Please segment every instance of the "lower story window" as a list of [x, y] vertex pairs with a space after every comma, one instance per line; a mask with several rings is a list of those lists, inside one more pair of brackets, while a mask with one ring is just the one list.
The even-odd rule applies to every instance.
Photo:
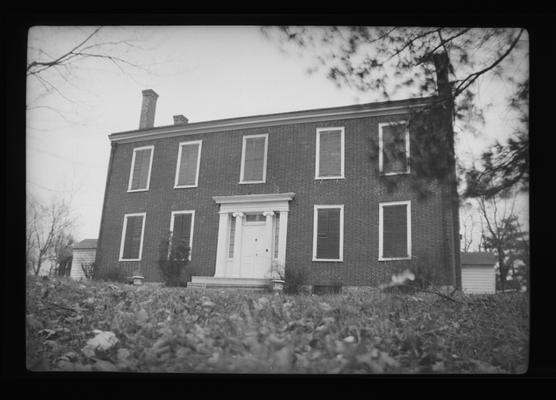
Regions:
[[141, 259], [146, 213], [135, 213], [131, 214], [125, 214], [123, 224], [120, 252], [120, 261], [140, 261]]
[[411, 258], [411, 201], [401, 201], [399, 202], [387, 202], [379, 204], [379, 260], [402, 260]]
[[[191, 261], [193, 235], [194, 219], [195, 212], [191, 209], [186, 211], [174, 211], [171, 215], [171, 224], [170, 229], [172, 233], [172, 242], [173, 246], [177, 246], [184, 245], [188, 247], [188, 257]], [[179, 249], [179, 247], [174, 247], [174, 249]]]
[[314, 226], [313, 249], [313, 261], [343, 261], [343, 205], [314, 205]]

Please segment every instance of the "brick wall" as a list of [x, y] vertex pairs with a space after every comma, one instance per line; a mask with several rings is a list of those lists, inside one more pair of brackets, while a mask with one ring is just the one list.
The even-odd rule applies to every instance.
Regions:
[[[406, 268], [415, 267], [418, 263], [435, 266], [443, 283], [453, 283], [453, 267], [448, 259], [449, 251], [446, 236], [450, 219], [443, 216], [440, 190], [432, 185], [433, 195], [422, 199], [410, 188], [411, 175], [396, 177], [400, 185], [390, 192], [378, 176], [378, 158], [370, 157], [373, 152], [372, 140], [378, 140], [378, 123], [403, 119], [403, 116], [384, 116], [323, 122], [291, 124], [277, 127], [243, 129], [121, 144], [114, 147], [111, 168], [108, 177], [97, 256], [99, 268], [123, 268], [130, 273], [140, 268], [147, 280], [156, 281], [161, 279], [157, 266], [158, 248], [161, 237], [169, 230], [172, 210], [196, 210], [191, 265], [195, 275], [213, 276], [216, 259], [218, 220], [218, 208], [211, 196], [295, 192], [296, 196], [290, 203], [286, 257], [286, 268], [301, 270], [310, 284], [328, 284], [338, 282], [348, 286], [375, 285], [390, 280], [391, 275]], [[379, 202], [412, 200], [412, 253], [414, 260], [378, 262]], [[313, 208], [314, 204], [344, 204], [344, 261], [340, 263], [312, 262], [313, 226]], [[317, 127], [345, 127], [345, 180], [315, 180], [315, 148]], [[242, 135], [269, 133], [266, 183], [239, 185]], [[179, 141], [203, 140], [199, 177], [199, 188], [173, 189]], [[140, 262], [118, 262], [124, 213], [147, 212], [142, 258]], [[155, 145], [149, 192], [126, 193], [133, 147]]]

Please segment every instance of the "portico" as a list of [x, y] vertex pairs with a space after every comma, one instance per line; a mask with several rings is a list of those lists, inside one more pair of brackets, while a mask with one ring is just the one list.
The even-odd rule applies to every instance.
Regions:
[[273, 262], [283, 267], [285, 264], [289, 203], [296, 193], [279, 193], [277, 194], [264, 194], [221, 196], [213, 197], [214, 201], [220, 205], [218, 237], [215, 273], [214, 278], [250, 278], [263, 279], [271, 277], [271, 267]]

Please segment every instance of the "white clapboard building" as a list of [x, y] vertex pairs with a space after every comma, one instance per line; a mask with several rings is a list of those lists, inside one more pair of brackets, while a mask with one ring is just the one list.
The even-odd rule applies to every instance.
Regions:
[[494, 254], [486, 252], [461, 252], [461, 258], [462, 288], [464, 293], [473, 294], [491, 294], [496, 292], [496, 276], [494, 267], [496, 262], [496, 259]]
[[70, 275], [72, 279], [86, 279], [85, 273], [82, 268], [82, 265], [88, 265], [94, 263], [96, 254], [97, 243], [97, 239], [85, 239], [73, 245], [73, 257]]

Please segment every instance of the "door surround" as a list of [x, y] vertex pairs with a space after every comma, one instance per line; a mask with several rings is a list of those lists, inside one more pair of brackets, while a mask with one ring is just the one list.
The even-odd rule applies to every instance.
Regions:
[[[242, 277], [242, 257], [241, 253], [244, 219], [245, 215], [251, 213], [262, 213], [265, 217], [265, 230], [264, 239], [270, 254], [269, 264], [274, 260], [283, 268], [285, 265], [288, 215], [289, 211], [289, 203], [294, 197], [296, 193], [287, 193], [257, 194], [246, 195], [214, 196], [213, 200], [220, 206], [218, 236], [215, 273], [214, 277], [223, 277], [238, 278]], [[275, 215], [279, 215], [277, 259], [273, 257], [272, 243], [274, 242], [274, 232], [273, 228], [276, 221]], [[233, 258], [229, 258], [230, 240], [230, 226], [232, 219], [235, 219], [235, 225], [233, 249]], [[265, 277], [270, 278], [270, 264], [266, 268]]]

